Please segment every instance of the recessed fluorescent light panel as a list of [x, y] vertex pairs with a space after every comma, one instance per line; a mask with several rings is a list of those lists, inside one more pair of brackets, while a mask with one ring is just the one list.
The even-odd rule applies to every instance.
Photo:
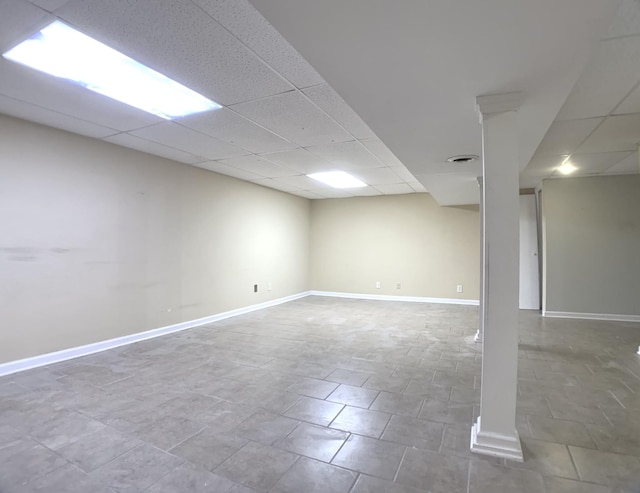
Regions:
[[336, 188], [344, 189], [345, 188], [357, 188], [366, 187], [367, 184], [347, 173], [342, 171], [332, 171], [328, 172], [321, 172], [307, 175], [308, 177]]
[[55, 21], [10, 50], [3, 54], [5, 58], [57, 77], [66, 79], [93, 91], [166, 119], [171, 119], [201, 112], [217, 109], [221, 106], [190, 89], [151, 69], [59, 21]]

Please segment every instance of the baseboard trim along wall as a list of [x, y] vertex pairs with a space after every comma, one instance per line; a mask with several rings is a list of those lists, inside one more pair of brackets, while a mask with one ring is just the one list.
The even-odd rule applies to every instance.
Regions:
[[591, 313], [568, 312], [552, 311], [544, 311], [542, 316], [552, 318], [567, 318], [593, 320], [629, 322], [640, 322], [640, 315], [605, 314]]
[[100, 352], [118, 347], [204, 325], [288, 302], [309, 296], [311, 292], [307, 291], [301, 293], [229, 311], [198, 319], [184, 322], [164, 327], [85, 345], [0, 364], [0, 376], [6, 375], [30, 369], [60, 362]]
[[427, 303], [452, 304], [479, 306], [479, 300], [467, 299], [432, 298], [424, 297], [405, 296], [383, 295], [368, 294], [348, 293], [339, 292], [317, 291], [313, 290], [308, 294], [315, 296], [320, 296], [344, 298], [361, 299], [367, 300], [390, 301], [412, 302]]

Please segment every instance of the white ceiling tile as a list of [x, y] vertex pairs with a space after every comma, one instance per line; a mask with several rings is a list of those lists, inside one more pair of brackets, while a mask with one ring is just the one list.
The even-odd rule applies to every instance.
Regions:
[[0, 95], [0, 112], [8, 115], [46, 125], [89, 137], [98, 138], [114, 134], [115, 130], [78, 119], [62, 114], [37, 106], [19, 101]]
[[267, 178], [262, 178], [257, 180], [251, 180], [253, 183], [270, 188], [286, 192], [301, 192], [302, 190], [298, 188], [283, 182], [277, 179]]
[[638, 86], [628, 95], [616, 109], [614, 112], [615, 115], [622, 114], [640, 113], [640, 86]]
[[412, 182], [416, 180], [414, 176], [406, 167], [402, 166], [394, 166], [389, 168], [404, 181], [408, 182]]
[[52, 12], [66, 4], [70, 0], [28, 0], [29, 2], [42, 8], [50, 12]]
[[350, 193], [354, 195], [355, 196], [374, 196], [383, 195], [383, 193], [373, 186], [369, 186], [367, 187], [358, 188], [354, 189], [350, 189]]
[[293, 149], [298, 146], [283, 139], [273, 133], [250, 121], [227, 108], [222, 108], [217, 110], [196, 114], [175, 121], [182, 125], [254, 153], [263, 153]]
[[605, 171], [603, 174], [623, 174], [640, 173], [640, 162], [639, 157], [637, 152], [633, 152], [626, 158], [620, 162]]
[[616, 151], [633, 151], [637, 149], [638, 142], [640, 142], [640, 114], [622, 115], [608, 117], [587, 140], [586, 142], [577, 149], [577, 153], [613, 152]]
[[409, 185], [414, 191], [418, 193], [422, 193], [427, 192], [426, 188], [420, 183], [418, 182], [410, 182]]
[[640, 9], [638, 4], [638, 0], [621, 0], [619, 9], [603, 37], [606, 38], [621, 36], [627, 36], [635, 34], [640, 34]]
[[277, 164], [279, 164], [293, 170], [297, 171], [301, 174], [309, 174], [322, 171], [326, 171], [332, 169], [332, 165], [328, 162], [304, 149], [296, 149], [290, 151], [262, 154], [261, 157]]
[[292, 91], [280, 95], [236, 105], [232, 109], [284, 138], [304, 147], [330, 143], [347, 141], [353, 138], [349, 134], [310, 102], [298, 91]]
[[607, 153], [579, 154], [573, 154], [570, 159], [571, 163], [578, 168], [574, 175], [597, 173], [607, 170], [624, 159], [629, 156], [630, 152], [611, 152]]
[[194, 155], [165, 145], [147, 140], [124, 133], [101, 139], [107, 142], [134, 149], [147, 153], [159, 156], [176, 161], [188, 164], [193, 164], [206, 161], [203, 157]]
[[17, 100], [23, 101], [102, 126], [122, 131], [138, 128], [165, 120], [114, 100], [64, 80], [56, 78], [0, 58], [0, 93]]
[[357, 139], [375, 139], [376, 135], [357, 114], [327, 83], [304, 89], [303, 92], [316, 104], [330, 116], [339, 123]]
[[247, 181], [264, 179], [262, 177], [250, 172], [229, 166], [223, 164], [219, 162], [210, 162], [198, 163], [194, 164], [194, 166], [212, 171], [217, 173], [222, 174], [243, 180]]
[[379, 159], [385, 164], [390, 167], [403, 166], [403, 164], [388, 148], [383, 142], [377, 139], [367, 139], [360, 142]]
[[478, 204], [480, 193], [476, 175], [464, 173], [457, 174], [448, 173], [446, 174], [438, 174], [418, 175], [419, 180], [425, 187], [433, 198], [442, 206], [474, 204]]
[[305, 190], [321, 189], [330, 187], [323, 185], [319, 182], [308, 177], [303, 175], [296, 176], [280, 177], [279, 180], [283, 183]]
[[56, 12], [61, 18], [68, 21], [87, 34], [223, 105], [227, 105], [280, 93], [293, 87], [275, 72], [224, 28], [189, 0], [72, 0]]
[[21, 0], [0, 0], [0, 53], [3, 53], [47, 24], [55, 19], [54, 17], [36, 6]]
[[369, 185], [390, 184], [395, 184], [404, 182], [391, 168], [385, 167], [380, 168], [362, 169], [350, 171], [350, 174], [358, 178]]
[[629, 92], [640, 79], [640, 37], [627, 37], [602, 42], [598, 44], [594, 55], [575, 85], [557, 116], [557, 120], [570, 120], [608, 115], [615, 107]]
[[317, 188], [309, 190], [313, 193], [320, 195], [324, 198], [344, 198], [353, 197], [353, 190], [331, 188], [327, 187], [328, 188]]
[[571, 154], [603, 120], [603, 118], [591, 118], [589, 119], [557, 121], [553, 122], [539, 146], [537, 152], [553, 154]]
[[133, 135], [187, 152], [213, 160], [223, 159], [247, 154], [247, 152], [240, 148], [182, 126], [173, 122], [166, 122], [147, 127], [130, 132]]
[[200, 6], [274, 69], [298, 88], [306, 87], [324, 82], [322, 78], [311, 66], [264, 18], [247, 0], [193, 0]]
[[531, 177], [546, 177], [551, 176], [567, 157], [563, 155], [554, 155], [537, 153], [530, 162], [521, 175]]
[[414, 193], [414, 190], [407, 184], [386, 184], [382, 185], [377, 185], [374, 187], [385, 195], [398, 194]]
[[374, 156], [358, 141], [345, 142], [322, 145], [307, 148], [308, 151], [331, 163], [335, 169], [346, 170], [351, 170], [367, 168], [376, 168], [385, 165], [381, 161]]
[[219, 160], [223, 164], [254, 173], [262, 177], [272, 178], [286, 176], [291, 176], [300, 175], [297, 172], [273, 163], [254, 155], [250, 155], [246, 156], [242, 156], [229, 159]]
[[320, 199], [325, 198], [325, 197], [319, 194], [304, 190], [305, 191], [301, 191], [289, 192], [291, 193], [298, 196], [305, 198], [312, 199]]

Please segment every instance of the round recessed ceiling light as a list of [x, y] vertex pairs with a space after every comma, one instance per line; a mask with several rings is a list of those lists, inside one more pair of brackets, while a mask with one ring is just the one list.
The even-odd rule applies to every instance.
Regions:
[[448, 162], [453, 163], [466, 163], [480, 159], [479, 158], [479, 156], [475, 155], [457, 155], [451, 157], [447, 159]]

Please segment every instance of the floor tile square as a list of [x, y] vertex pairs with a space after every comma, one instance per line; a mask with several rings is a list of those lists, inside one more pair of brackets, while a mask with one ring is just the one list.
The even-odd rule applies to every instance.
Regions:
[[324, 463], [302, 457], [296, 463], [278, 482], [270, 491], [270, 493], [348, 493], [356, 479], [357, 473]]
[[303, 397], [283, 414], [288, 417], [325, 426], [329, 425], [335, 418], [342, 409], [344, 405], [307, 397]]
[[242, 448], [218, 467], [214, 472], [231, 480], [262, 492], [266, 492], [274, 486], [278, 481], [291, 467], [295, 463], [299, 456], [273, 447], [253, 442], [250, 442]]
[[368, 408], [377, 396], [379, 391], [371, 389], [367, 389], [359, 387], [343, 384], [341, 384], [325, 399], [329, 401], [364, 408]]
[[391, 416], [390, 414], [358, 408], [350, 406], [345, 406], [338, 416], [334, 419], [330, 426], [332, 428], [362, 435], [379, 438], [387, 425]]
[[356, 435], [352, 435], [333, 459], [332, 464], [340, 466], [384, 479], [392, 480], [404, 453], [405, 447], [401, 445], [382, 441]]
[[276, 444], [276, 447], [301, 455], [324, 461], [329, 463], [348, 437], [350, 435], [345, 432], [305, 423], [301, 423], [295, 430]]

